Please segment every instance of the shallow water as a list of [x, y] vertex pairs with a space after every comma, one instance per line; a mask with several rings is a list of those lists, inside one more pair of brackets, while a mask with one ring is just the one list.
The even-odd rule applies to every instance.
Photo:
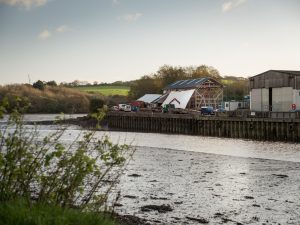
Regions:
[[[287, 161], [300, 162], [300, 145], [294, 143], [272, 142], [267, 142], [237, 139], [197, 136], [170, 134], [147, 133], [129, 132], [108, 132], [100, 131], [95, 134], [99, 137], [106, 134], [110, 136], [113, 142], [132, 144], [136, 146], [140, 146], [156, 148], [164, 148], [178, 150], [208, 153], [250, 158], [256, 158], [280, 160]], [[61, 114], [26, 114], [24, 117], [25, 121], [38, 121], [53, 120]], [[64, 141], [71, 141], [82, 132], [80, 127], [76, 126], [70, 126], [63, 137]], [[46, 134], [61, 128], [56, 126], [42, 126], [38, 126], [42, 134]], [[87, 115], [85, 114], [65, 114], [65, 118], [74, 118]]]
[[120, 141], [133, 142], [136, 146], [141, 146], [157, 148], [163, 148], [188, 151], [208, 153], [227, 155], [233, 156], [257, 158], [270, 159], [289, 161], [300, 162], [300, 145], [298, 144], [275, 142], [263, 142], [239, 139], [196, 136], [182, 135], [159, 134], [151, 133], [108, 132], [109, 136], [115, 141], [120, 139]]
[[[70, 118], [75, 118], [85, 116], [88, 114], [25, 114], [23, 119], [25, 120], [23, 121], [29, 121], [33, 122], [38, 121], [47, 121], [56, 120], [57, 118], [57, 117], [69, 119]], [[0, 122], [4, 122], [7, 121], [8, 115], [5, 115], [3, 119], [0, 120]]]
[[[148, 133], [126, 132], [113, 132], [97, 131], [96, 136], [100, 137], [103, 135], [108, 135], [114, 143], [124, 143], [147, 147], [164, 149], [162, 148], [178, 150], [197, 152], [217, 154], [242, 157], [280, 160], [285, 161], [300, 162], [300, 144], [277, 142], [262, 142], [249, 140], [226, 138], [209, 137], [199, 136], [180, 135]], [[74, 126], [70, 126], [62, 138], [66, 141], [71, 141], [80, 134], [81, 130], [80, 127]], [[47, 133], [52, 132], [58, 128], [55, 126], [40, 126], [41, 133]]]

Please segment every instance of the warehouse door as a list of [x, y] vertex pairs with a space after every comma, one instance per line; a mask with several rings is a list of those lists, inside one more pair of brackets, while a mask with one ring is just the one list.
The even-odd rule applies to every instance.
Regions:
[[269, 88], [269, 111], [272, 111], [272, 88]]

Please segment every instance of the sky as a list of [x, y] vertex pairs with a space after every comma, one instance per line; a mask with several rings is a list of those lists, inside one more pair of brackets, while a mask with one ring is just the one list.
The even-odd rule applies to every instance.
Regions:
[[0, 0], [0, 84], [22, 83], [33, 82], [39, 79], [45, 81], [54, 80], [58, 82], [70, 82], [75, 80], [105, 82], [134, 80], [144, 75], [154, 73], [163, 65], [182, 66], [191, 66], [206, 65], [215, 67], [223, 77], [227, 75], [247, 77], [255, 75], [270, 69], [293, 70], [300, 70], [300, 0], [294, 0]]

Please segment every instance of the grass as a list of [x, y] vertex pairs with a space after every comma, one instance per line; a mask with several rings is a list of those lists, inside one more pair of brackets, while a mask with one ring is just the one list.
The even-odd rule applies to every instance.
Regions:
[[0, 225], [118, 225], [110, 218], [100, 213], [84, 212], [74, 209], [64, 209], [60, 207], [56, 206], [52, 206], [44, 204], [36, 204], [30, 205], [24, 201], [20, 200], [10, 202], [0, 202]]
[[130, 89], [129, 87], [125, 86], [83, 86], [81, 87], [77, 87], [73, 88], [79, 90], [83, 92], [96, 93], [100, 93], [106, 96], [114, 95], [118, 95], [127, 96]]

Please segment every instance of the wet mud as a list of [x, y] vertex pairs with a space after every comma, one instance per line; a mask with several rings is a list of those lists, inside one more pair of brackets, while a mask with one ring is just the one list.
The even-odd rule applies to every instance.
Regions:
[[140, 219], [145, 224], [232, 224], [236, 225], [249, 224], [300, 224], [300, 163], [296, 162], [238, 157], [204, 153], [180, 151], [145, 147], [138, 147], [133, 160], [127, 168], [120, 183], [121, 197], [115, 210], [122, 215], [130, 215]]

